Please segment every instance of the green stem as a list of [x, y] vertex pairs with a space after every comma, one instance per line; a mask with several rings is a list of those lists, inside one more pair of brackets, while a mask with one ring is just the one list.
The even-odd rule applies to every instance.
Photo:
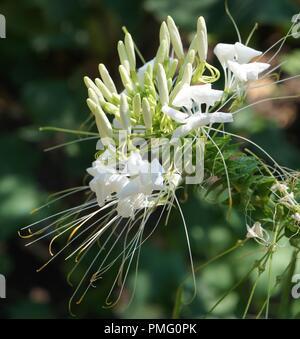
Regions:
[[50, 131], [66, 133], [81, 135], [88, 135], [95, 136], [99, 136], [99, 134], [97, 133], [90, 132], [86, 131], [76, 130], [67, 129], [56, 127], [48, 126], [44, 126], [46, 127], [41, 127], [40, 126], [39, 131]]

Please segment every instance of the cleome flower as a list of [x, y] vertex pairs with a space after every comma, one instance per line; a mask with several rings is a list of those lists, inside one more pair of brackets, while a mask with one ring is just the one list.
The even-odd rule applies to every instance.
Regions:
[[[111, 306], [119, 301], [129, 271], [135, 259], [137, 268], [141, 246], [156, 229], [164, 216], [168, 217], [173, 207], [178, 208], [185, 231], [194, 282], [195, 278], [187, 225], [176, 193], [181, 187], [190, 184], [207, 193], [215, 188], [217, 197], [224, 195], [223, 201], [230, 207], [239, 200], [247, 203], [243, 208], [246, 213], [256, 211], [261, 219], [270, 222], [279, 207], [284, 222], [282, 228], [287, 227], [286, 219], [299, 226], [299, 205], [291, 188], [296, 177], [285, 169], [277, 166], [273, 172], [262, 161], [241, 151], [232, 140], [236, 135], [225, 131], [225, 124], [232, 123], [235, 112], [232, 108], [235, 100], [244, 101], [248, 81], [257, 80], [271, 65], [252, 60], [263, 53], [238, 42], [234, 44], [218, 43], [213, 50], [224, 71], [225, 85], [222, 91], [213, 85], [220, 77], [220, 71], [207, 61], [208, 43], [206, 22], [202, 16], [198, 19], [196, 32], [188, 48], [184, 48], [178, 29], [173, 19], [169, 17], [160, 27], [158, 48], [152, 59], [147, 62], [142, 58], [130, 34], [125, 28], [124, 41], [119, 41], [117, 47], [120, 63], [118, 68], [122, 86], [118, 88], [104, 64], [99, 64], [99, 77], [93, 80], [88, 77], [84, 77], [88, 97], [86, 101], [97, 130], [92, 136], [99, 139], [95, 147], [95, 157], [87, 171], [89, 178], [88, 185], [64, 191], [61, 197], [77, 193], [86, 193], [86, 202], [22, 228], [28, 231], [26, 238], [37, 237], [30, 244], [53, 234], [49, 247], [51, 258], [42, 268], [63, 252], [67, 252], [66, 259], [73, 259], [75, 263], [71, 276], [83, 258], [92, 252], [92, 260], [86, 272], [76, 288], [70, 302], [80, 303], [90, 287], [95, 285], [113, 266], [117, 266], [116, 276], [106, 301]], [[264, 245], [269, 245], [270, 235], [257, 220], [251, 227], [247, 225], [247, 238], [252, 238]], [[67, 244], [54, 255], [53, 246], [56, 239], [67, 236]], [[110, 298], [117, 285], [119, 293], [113, 303]], [[258, 193], [262, 182], [267, 193]]]
[[270, 65], [266, 63], [256, 62], [249, 62], [254, 58], [260, 56], [262, 52], [255, 50], [238, 42], [234, 44], [227, 44], [221, 43], [217, 44], [213, 51], [219, 60], [223, 68], [225, 75], [225, 90], [231, 92], [234, 88], [243, 86], [247, 82], [251, 80], [257, 80], [259, 77], [259, 75], [270, 67]]

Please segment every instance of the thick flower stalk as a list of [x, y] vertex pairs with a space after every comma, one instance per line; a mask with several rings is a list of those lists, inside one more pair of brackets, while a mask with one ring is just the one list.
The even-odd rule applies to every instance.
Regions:
[[[189, 47], [183, 46], [178, 29], [172, 18], [168, 17], [161, 25], [159, 36], [160, 43], [152, 60], [145, 62], [139, 59], [139, 53], [130, 34], [126, 30], [124, 41], [118, 41], [117, 50], [120, 60], [119, 71], [122, 87], [118, 87], [103, 64], [99, 64], [99, 77], [93, 80], [86, 76], [84, 80], [88, 92], [87, 104], [94, 119], [99, 140], [95, 148], [96, 159], [87, 170], [90, 178], [89, 185], [64, 192], [63, 196], [83, 191], [87, 192], [87, 201], [62, 213], [54, 215], [54, 219], [41, 230], [30, 232], [29, 237], [46, 232], [37, 239], [54, 234], [50, 247], [51, 254], [54, 240], [67, 235], [67, 243], [50, 261], [63, 251], [71, 249], [71, 243], [77, 246], [67, 255], [68, 259], [75, 258], [75, 268], [89, 252], [93, 260], [71, 299], [81, 300], [87, 290], [113, 266], [118, 265], [117, 275], [108, 297], [108, 302], [116, 284], [120, 285], [118, 301], [130, 268], [136, 258], [137, 265], [141, 245], [155, 230], [164, 214], [167, 218], [173, 206], [177, 206], [183, 219], [191, 263], [193, 267], [187, 227], [175, 192], [182, 187], [191, 184], [202, 192], [203, 198], [212, 197], [214, 202], [241, 209], [246, 214], [245, 238], [251, 238], [268, 247], [273, 246], [282, 233], [293, 239], [298, 235], [300, 225], [299, 188], [299, 174], [281, 167], [269, 156], [272, 166], [266, 163], [250, 151], [243, 151], [235, 138], [254, 144], [250, 141], [226, 131], [224, 127], [234, 122], [234, 115], [242, 111], [249, 85], [259, 78], [270, 74], [271, 65], [257, 60], [263, 53], [239, 42], [232, 44], [219, 43], [214, 48], [214, 52], [224, 72], [224, 86], [221, 90], [219, 80], [221, 72], [207, 61], [208, 49], [207, 29], [203, 16], [198, 19], [196, 32]], [[159, 213], [155, 223], [151, 217], [158, 209]], [[122, 249], [116, 253], [117, 244], [122, 242]], [[268, 233], [275, 229], [275, 238]]]

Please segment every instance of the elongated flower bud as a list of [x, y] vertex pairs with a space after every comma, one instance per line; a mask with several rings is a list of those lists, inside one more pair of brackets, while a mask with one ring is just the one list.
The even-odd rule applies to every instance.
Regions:
[[[129, 67], [130, 67], [128, 57], [125, 46], [123, 42], [124, 41], [119, 41], [117, 47], [118, 52], [119, 56], [120, 62], [124, 67], [126, 64], [126, 60], [128, 64], [128, 71], [130, 70]], [[126, 67], [127, 69], [127, 66]]]
[[155, 86], [153, 82], [152, 71], [150, 72], [146, 71], [144, 77], [144, 87], [147, 88], [147, 89], [152, 96], [155, 97], [156, 95], [156, 91]]
[[95, 114], [97, 105], [97, 103], [95, 103], [92, 99], [88, 98], [86, 101], [89, 108], [92, 113]]
[[190, 49], [186, 55], [183, 63], [180, 69], [178, 79], [182, 79], [184, 71], [185, 71], [186, 67], [186, 66], [189, 62], [192, 66], [195, 58], [196, 52], [194, 49]]
[[112, 95], [108, 88], [105, 85], [101, 80], [102, 79], [96, 78], [95, 81], [96, 84], [99, 90], [100, 90], [104, 97], [107, 101], [111, 101], [112, 99]]
[[113, 104], [108, 102], [105, 102], [101, 104], [101, 105], [105, 112], [119, 116], [119, 111], [118, 107]]
[[175, 53], [179, 59], [182, 59], [184, 57], [184, 53], [181, 39], [177, 28], [173, 19], [169, 16], [168, 15], [167, 21], [170, 37]]
[[91, 111], [95, 116], [95, 117], [97, 128], [101, 137], [101, 138], [112, 137], [112, 127], [107, 117], [99, 105], [96, 105], [91, 99], [87, 99], [87, 104]]
[[205, 61], [207, 58], [208, 45], [207, 38], [207, 30], [205, 21], [203, 17], [199, 17], [197, 24], [197, 37], [196, 44], [199, 57], [201, 61]]
[[127, 96], [125, 94], [121, 94], [120, 109], [120, 118], [122, 126], [124, 129], [128, 129], [130, 126], [130, 122], [129, 109], [127, 100]]
[[84, 78], [84, 82], [87, 88], [92, 88], [94, 92], [95, 92], [98, 97], [100, 102], [105, 100], [104, 99], [104, 98], [101, 92], [94, 82], [88, 77], [86, 75]]
[[163, 105], [168, 104], [169, 100], [169, 94], [167, 80], [165, 71], [162, 65], [158, 63], [158, 67], [157, 82], [159, 95], [161, 104]]
[[133, 104], [133, 115], [135, 116], [139, 116], [141, 111], [141, 97], [139, 93], [138, 93], [134, 96], [132, 106]]
[[[181, 68], [181, 73], [183, 73], [180, 81], [178, 82], [173, 90], [170, 95], [170, 101], [172, 102], [176, 96], [183, 87], [185, 85], [190, 85], [192, 79], [193, 73], [193, 71], [192, 64], [188, 62], [186, 66]], [[180, 74], [179, 77], [181, 76]]]
[[167, 50], [167, 42], [168, 41], [164, 40], [160, 43], [160, 45], [157, 52], [155, 59], [155, 66], [156, 68], [159, 63], [163, 63], [167, 56], [168, 51]]
[[99, 64], [99, 72], [103, 81], [105, 85], [108, 89], [109, 90], [113, 93], [117, 93], [117, 91], [114, 83], [112, 79], [109, 74], [109, 73], [104, 64]]
[[99, 104], [99, 99], [95, 92], [92, 88], [88, 88], [88, 96], [95, 104]]
[[125, 44], [126, 54], [127, 54], [130, 67], [130, 71], [131, 69], [132, 71], [136, 69], [136, 59], [135, 54], [134, 43], [132, 38], [130, 34], [128, 33], [126, 33], [125, 36]]
[[188, 63], [194, 64], [192, 63], [194, 62], [196, 53], [194, 49], [190, 49], [192, 50], [189, 50], [187, 54], [185, 59], [184, 64], [185, 66]]
[[166, 22], [164, 22], [161, 24], [159, 36], [160, 39], [160, 43], [162, 43], [162, 41], [166, 40], [167, 44], [167, 53], [169, 53], [170, 43], [170, 36]]
[[125, 88], [131, 92], [133, 89], [133, 87], [132, 82], [127, 70], [126, 70], [125, 66], [121, 65], [119, 67], [119, 71], [121, 79], [122, 82]]
[[193, 69], [192, 70], [192, 65], [193, 64], [189, 63], [185, 66], [183, 74], [181, 81], [182, 82], [182, 86], [186, 84], [190, 85], [192, 77]]
[[169, 93], [173, 85], [173, 81], [172, 78], [168, 78], [167, 81], [168, 91]]
[[144, 121], [144, 122], [146, 129], [151, 129], [152, 127], [152, 115], [149, 103], [147, 99], [148, 98], [143, 98], [142, 103], [142, 110]]
[[190, 46], [188, 52], [190, 52], [191, 50], [195, 50], [193, 51], [197, 52], [197, 34], [195, 34], [190, 44]]
[[174, 60], [170, 60], [170, 64], [168, 72], [168, 77], [173, 78], [176, 72], [178, 64], [178, 59], [172, 59]]

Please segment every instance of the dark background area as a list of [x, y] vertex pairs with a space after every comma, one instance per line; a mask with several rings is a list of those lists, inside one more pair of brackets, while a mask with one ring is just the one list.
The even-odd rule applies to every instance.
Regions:
[[[28, 0], [18, 1], [0, 0], [0, 11], [7, 19], [7, 38], [0, 41], [0, 273], [7, 277], [7, 299], [0, 299], [0, 318], [69, 318], [68, 302], [72, 289], [67, 285], [65, 277], [69, 267], [62, 256], [40, 273], [34, 271], [48, 259], [47, 241], [25, 248], [25, 241], [18, 237], [17, 231], [24, 226], [76, 202], [76, 197], [35, 214], [30, 214], [31, 210], [43, 204], [49, 194], [71, 187], [81, 185], [86, 169], [94, 158], [95, 141], [88, 141], [45, 153], [46, 148], [74, 139], [74, 137], [60, 133], [37, 131], [42, 126], [56, 126], [77, 130], [89, 113], [85, 103], [86, 89], [83, 83], [83, 75], [96, 78], [98, 63], [104, 63], [119, 86], [117, 41], [123, 38], [121, 26], [126, 25], [147, 61], [154, 57], [157, 48], [160, 22], [169, 14], [176, 20], [186, 46], [195, 28], [197, 17], [201, 15], [206, 17], [211, 47], [218, 42], [236, 42], [235, 30], [225, 13], [223, 0], [128, 0], [73, 0], [57, 1]], [[178, 213], [174, 212], [168, 227], [162, 226], [143, 248], [136, 295], [130, 306], [126, 307], [133, 278], [129, 277], [127, 290], [119, 305], [113, 309], [102, 308], [110, 282], [101, 282], [75, 310], [78, 317], [126, 317], [170, 317], [177, 287], [190, 270], [183, 230]], [[244, 112], [235, 123], [234, 130], [256, 141], [285, 166], [300, 168], [300, 121], [299, 102], [283, 101], [258, 105]], [[205, 203], [194, 193], [183, 206], [189, 227], [196, 267], [245, 236], [245, 223], [237, 211], [229, 222], [225, 220], [226, 208]], [[300, 2], [295, 0], [251, 0], [239, 1], [233, 0], [228, 2], [244, 38], [248, 35], [256, 21], [260, 27], [253, 37], [251, 46], [264, 51], [288, 31], [292, 16], [300, 12]], [[258, 245], [251, 244], [246, 248], [208, 267], [197, 275], [198, 296], [192, 304], [183, 310], [183, 317], [198, 317], [205, 313], [217, 298], [237, 280], [253, 257], [242, 254], [256, 249]], [[285, 60], [282, 76], [300, 74], [300, 39], [289, 38], [276, 59], [277, 64]], [[233, 291], [213, 315], [220, 317], [238, 317], [246, 300], [245, 292], [251, 282], [251, 277], [240, 290]], [[299, 94], [300, 83], [298, 78], [275, 87], [270, 86], [251, 92], [247, 100], [253, 102], [267, 96]], [[300, 301], [291, 300], [285, 314], [278, 314], [281, 291], [275, 291], [271, 316], [299, 317]], [[283, 248], [278, 254], [274, 272], [280, 272], [292, 254], [288, 248]], [[264, 299], [266, 282], [263, 281], [254, 300], [253, 313]], [[210, 60], [218, 64], [210, 52]]]

